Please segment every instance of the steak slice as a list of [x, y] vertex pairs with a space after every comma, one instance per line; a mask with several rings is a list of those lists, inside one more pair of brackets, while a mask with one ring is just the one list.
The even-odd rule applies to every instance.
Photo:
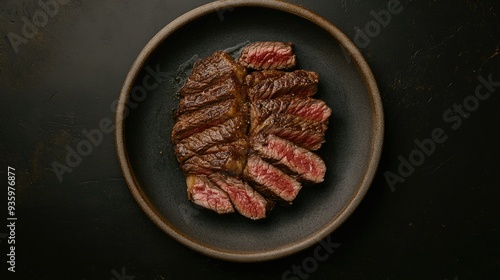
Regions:
[[230, 55], [222, 51], [218, 51], [208, 57], [197, 62], [194, 66], [191, 74], [184, 85], [180, 90], [181, 96], [184, 96], [202, 92], [209, 87], [229, 78], [234, 77], [242, 84], [244, 81], [246, 74], [246, 68], [236, 63]]
[[254, 220], [265, 218], [268, 207], [268, 201], [260, 194], [245, 182], [234, 177], [224, 175], [220, 173], [215, 173], [209, 176], [209, 179], [217, 185], [221, 189], [227, 193], [235, 208], [241, 215]]
[[318, 183], [323, 182], [326, 171], [326, 166], [323, 160], [317, 155], [306, 149], [297, 146], [293, 143], [273, 135], [264, 136], [259, 135], [251, 139], [252, 147], [255, 152], [264, 159], [276, 166], [287, 172], [298, 176], [299, 180], [310, 183]]
[[273, 114], [262, 123], [256, 127], [251, 129], [252, 136], [259, 134], [265, 134], [263, 135], [273, 134], [279, 137], [290, 141], [300, 146], [310, 150], [318, 150], [325, 141], [324, 137], [328, 126], [322, 122], [316, 122], [292, 115], [288, 114]]
[[288, 69], [294, 67], [296, 63], [296, 57], [293, 53], [292, 48], [292, 43], [274, 42], [255, 42], [244, 47], [237, 61], [240, 65], [257, 70], [278, 69]]
[[266, 162], [256, 155], [251, 155], [248, 159], [247, 164], [244, 170], [243, 175], [246, 179], [254, 183], [255, 188], [263, 194], [272, 199], [291, 203], [295, 198], [302, 187], [300, 183], [270, 164]]
[[193, 134], [201, 132], [206, 129], [224, 122], [226, 120], [236, 116], [239, 112], [238, 103], [235, 99], [230, 99], [207, 107], [197, 111], [181, 115], [173, 127], [171, 137], [173, 142], [176, 143], [181, 140], [188, 137]]
[[308, 120], [322, 122], [327, 122], [332, 112], [332, 111], [324, 101], [307, 97], [307, 98], [296, 96], [290, 96], [286, 95], [273, 99], [259, 100], [251, 104], [250, 113], [251, 127], [255, 127], [267, 119], [271, 114], [280, 113], [285, 113], [301, 117]]
[[258, 100], [275, 98], [284, 95], [312, 96], [316, 93], [319, 81], [319, 77], [317, 73], [303, 70], [298, 70], [291, 72], [285, 72], [277, 70], [265, 70], [261, 71], [256, 71], [246, 76], [247, 93], [252, 102]]
[[201, 92], [189, 95], [184, 96], [179, 102], [176, 113], [178, 117], [179, 116], [187, 112], [198, 110], [208, 105], [218, 102], [234, 98], [241, 100], [245, 100], [245, 92], [240, 84], [235, 77], [231, 77], [218, 84], [213, 85], [207, 88]]
[[313, 121], [323, 122], [327, 122], [332, 113], [332, 109], [323, 101], [318, 99], [310, 98], [303, 98], [297, 97], [293, 98], [288, 107], [286, 113], [301, 117]]
[[240, 116], [230, 119], [223, 123], [205, 130], [202, 132], [194, 134], [182, 140], [174, 146], [174, 152], [179, 162], [183, 163], [186, 159], [204, 152], [206, 150], [215, 145], [232, 142], [238, 139], [246, 137], [245, 133], [247, 124], [245, 119], [241, 116]]
[[248, 149], [248, 142], [243, 138], [232, 143], [217, 145], [212, 147], [205, 151], [206, 154], [194, 156], [186, 160], [181, 166], [183, 172], [187, 174], [208, 175], [218, 171], [227, 173], [236, 176], [240, 176], [246, 163], [246, 157]]
[[210, 209], [220, 214], [234, 213], [234, 209], [228, 195], [209, 180], [207, 177], [203, 176], [188, 175], [186, 179], [188, 198], [190, 200], [194, 203], [208, 209]]

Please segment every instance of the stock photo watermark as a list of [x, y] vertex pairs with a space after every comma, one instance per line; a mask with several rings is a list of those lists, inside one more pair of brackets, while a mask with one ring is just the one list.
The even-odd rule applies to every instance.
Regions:
[[[353, 27], [356, 33], [354, 37], [353, 41], [357, 48], [362, 49], [366, 48], [370, 44], [372, 40], [379, 35], [382, 31], [382, 29], [388, 27], [392, 20], [393, 16], [398, 15], [402, 12], [404, 8], [398, 0], [390, 0], [387, 4], [386, 8], [378, 10], [379, 11], [371, 10], [369, 13], [371, 20], [366, 23], [362, 28], [357, 26]], [[350, 56], [347, 50], [340, 44], [340, 48], [348, 62], [352, 62]]]
[[320, 264], [330, 258], [330, 256], [336, 251], [334, 250], [338, 248], [342, 245], [339, 243], [335, 243], [331, 241], [331, 237], [330, 235], [325, 239], [323, 240], [314, 248], [313, 255], [305, 258], [302, 261], [299, 265], [295, 264], [292, 265], [291, 268], [283, 273], [281, 279], [284, 280], [304, 280], [309, 278], [311, 274], [317, 271]]
[[393, 15], [397, 15], [401, 13], [404, 8], [398, 0], [390, 0], [387, 5], [387, 9], [382, 9], [378, 11], [372, 10], [370, 11], [370, 15], [373, 19], [365, 24], [364, 28], [355, 27], [356, 33], [354, 40], [355, 43], [358, 48], [366, 48], [370, 43], [372, 38], [378, 36], [381, 32], [382, 28], [386, 27], [390, 24]]
[[126, 272], [126, 268], [124, 267], [121, 268], [121, 273], [120, 273], [114, 269], [111, 270], [111, 273], [114, 277], [109, 280], [134, 280], [135, 278], [136, 277], [132, 275], [128, 275]]
[[[99, 121], [98, 127], [90, 130], [84, 129], [81, 132], [83, 136], [81, 140], [74, 146], [67, 145], [65, 148], [66, 152], [67, 152], [63, 163], [56, 161], [52, 162], [51, 167], [60, 183], [63, 181], [63, 175], [66, 173], [70, 173], [83, 162], [84, 158], [88, 156], [103, 142], [105, 135], [112, 133], [115, 129], [113, 118], [105, 117]], [[127, 102], [127, 107], [125, 117], [129, 115], [129, 110], [137, 108], [139, 104], [147, 98], [148, 92], [155, 89], [163, 82], [167, 80], [168, 76], [167, 72], [162, 72], [158, 64], [154, 69], [149, 66], [145, 66], [145, 70], [148, 74], [144, 76], [141, 85], [138, 85], [132, 88], [129, 98]], [[117, 99], [111, 103], [110, 108], [112, 113], [116, 113], [116, 108], [118, 101]]]
[[16, 266], [16, 225], [17, 221], [16, 202], [16, 168], [8, 166], [6, 175], [7, 179], [7, 215], [8, 213], [7, 221], [8, 237], [7, 244], [9, 245], [7, 249], [9, 253], [7, 255], [8, 258], [7, 263], [9, 264], [8, 271], [11, 272], [15, 272]]
[[[403, 183], [414, 173], [416, 169], [424, 163], [426, 159], [435, 153], [439, 144], [445, 143], [448, 139], [448, 135], [444, 129], [440, 127], [436, 127], [432, 131], [429, 137], [422, 140], [416, 139], [414, 141], [415, 147], [408, 156], [404, 157], [403, 155], [398, 156], [399, 163], [397, 172], [385, 171], [384, 176], [389, 187], [392, 193], [396, 191], [395, 187], [397, 183]], [[480, 76], [477, 78], [479, 83], [476, 87], [474, 92], [466, 97], [459, 103], [455, 103], [444, 111], [442, 115], [443, 122], [447, 124], [451, 130], [455, 131], [459, 129], [465, 120], [471, 117], [472, 113], [478, 110], [482, 102], [487, 101], [500, 85], [500, 82], [493, 81], [493, 74], [489, 74], [487, 78]]]
[[45, 28], [51, 18], [54, 18], [59, 12], [61, 7], [69, 2], [69, 0], [39, 0], [38, 2], [39, 8], [33, 14], [30, 18], [25, 16], [21, 17], [23, 24], [20, 31], [20, 35], [14, 32], [9, 32], [7, 35], [10, 44], [16, 54], [20, 52], [19, 47], [24, 44], [24, 45], [28, 44], [29, 40], [33, 38], [39, 34], [41, 28]]

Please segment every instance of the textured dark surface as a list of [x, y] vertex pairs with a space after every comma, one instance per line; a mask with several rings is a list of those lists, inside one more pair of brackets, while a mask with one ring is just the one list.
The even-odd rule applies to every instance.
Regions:
[[[485, 100], [479, 102], [477, 109], [451, 122], [444, 121], [443, 114], [475, 93], [479, 76], [500, 82], [500, 50], [499, 11], [497, 1], [401, 1], [402, 10], [366, 44], [359, 46], [373, 70], [383, 99], [386, 124], [385, 145], [380, 167], [372, 187], [359, 207], [347, 222], [326, 240], [341, 245], [313, 269], [294, 273], [294, 266], [311, 265], [316, 246], [296, 255], [276, 261], [258, 264], [235, 264], [203, 257], [171, 239], [149, 221], [134, 201], [123, 180], [116, 158], [112, 131], [103, 134], [103, 141], [70, 173], [64, 173], [60, 182], [52, 169], [53, 161], [65, 162], [67, 144], [74, 149], [85, 136], [81, 130], [91, 131], [114, 117], [113, 108], [125, 76], [138, 53], [154, 34], [177, 16], [208, 1], [74, 1], [70, 0], [30, 39], [18, 46], [19, 52], [15, 52], [7, 36], [11, 31], [21, 36], [23, 25], [22, 17], [32, 18], [39, 8], [38, 1], [3, 1], [0, 5], [0, 138], [0, 174], [4, 175], [8, 165], [17, 169], [16, 275], [18, 279], [117, 279], [125, 273], [139, 279], [193, 279], [197, 278], [238, 279], [336, 279], [494, 279], [500, 276], [499, 160], [500, 86]], [[358, 31], [375, 18], [369, 12], [387, 9], [387, 1], [310, 1], [297, 0], [289, 2], [303, 5], [325, 17], [354, 39]], [[417, 148], [415, 141], [430, 138], [434, 129], [442, 128], [447, 137], [404, 182], [396, 183], [392, 191], [383, 175], [388, 171], [398, 175], [399, 162]], [[6, 229], [0, 230], [1, 279], [11, 279], [5, 260], [7, 252]], [[1, 192], [2, 207], [6, 207], [6, 192]], [[221, 21], [232, 10], [220, 12]]]

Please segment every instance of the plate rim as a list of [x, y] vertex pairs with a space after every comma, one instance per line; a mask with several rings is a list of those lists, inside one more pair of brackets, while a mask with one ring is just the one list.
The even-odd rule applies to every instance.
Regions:
[[[182, 244], [202, 254], [219, 259], [238, 262], [255, 262], [272, 260], [280, 258], [296, 253], [312, 246], [320, 241], [336, 230], [352, 214], [366, 194], [372, 182], [378, 167], [382, 151], [384, 135], [384, 119], [383, 108], [380, 93], [375, 79], [370, 67], [355, 44], [336, 26], [321, 16], [301, 6], [281, 1], [257, 0], [219, 0], [198, 7], [187, 12], [175, 19], [160, 30], [146, 45], [141, 51], [128, 72], [121, 90], [116, 108], [115, 127], [115, 143], [119, 164], [130, 192], [140, 207], [157, 227]], [[270, 251], [256, 252], [247, 253], [243, 252], [223, 251], [194, 241], [172, 226], [160, 215], [144, 193], [132, 169], [125, 143], [125, 122], [127, 111], [127, 103], [132, 88], [142, 68], [155, 49], [167, 38], [177, 30], [197, 19], [206, 15], [226, 9], [236, 8], [239, 7], [256, 7], [272, 9], [296, 15], [320, 27], [330, 34], [347, 52], [359, 71], [372, 101], [373, 115], [373, 121], [371, 151], [366, 170], [356, 192], [338, 215], [334, 217], [319, 230], [304, 239]]]

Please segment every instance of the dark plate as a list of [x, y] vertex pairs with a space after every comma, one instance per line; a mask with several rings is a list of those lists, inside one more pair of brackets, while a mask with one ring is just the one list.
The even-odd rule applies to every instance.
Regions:
[[[317, 15], [300, 7], [276, 1], [223, 1], [209, 4], [188, 12], [165, 27], [147, 44], [131, 68], [123, 87], [117, 109], [116, 142], [120, 164], [130, 190], [140, 206], [158, 227], [180, 242], [197, 251], [213, 257], [241, 262], [270, 260], [294, 253], [316, 243], [340, 226], [359, 204], [370, 185], [379, 161], [383, 138], [383, 114], [379, 93], [373, 76], [367, 64], [352, 42], [333, 25]], [[320, 74], [320, 87], [316, 97], [327, 102], [334, 112], [326, 138], [327, 141], [318, 153], [324, 158], [328, 168], [324, 183], [303, 188], [292, 207], [276, 207], [265, 220], [253, 221], [236, 214], [220, 216], [210, 211], [198, 208], [187, 200], [185, 178], [178, 166], [169, 137], [173, 123], [172, 113], [177, 104], [176, 92], [180, 86], [179, 80], [185, 71], [178, 68], [194, 56], [205, 57], [218, 50], [223, 50], [246, 41], [259, 41], [263, 40], [293, 42], [298, 59], [298, 68], [315, 71]], [[168, 74], [150, 74], [157, 69]]]

